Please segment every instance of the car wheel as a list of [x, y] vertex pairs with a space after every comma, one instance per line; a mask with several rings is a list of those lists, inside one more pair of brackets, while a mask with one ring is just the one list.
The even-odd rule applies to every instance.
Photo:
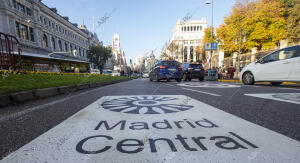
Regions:
[[204, 79], [204, 77], [201, 77], [200, 76], [199, 81], [203, 81]]
[[282, 82], [269, 82], [274, 86], [278, 86], [282, 84]]
[[165, 80], [168, 82], [171, 80], [169, 79]]
[[187, 75], [185, 73], [183, 76], [184, 81], [187, 81]]
[[151, 77], [149, 77], [149, 80], [152, 82], [153, 81]]
[[156, 76], [156, 82], [160, 82], [160, 80], [158, 76]]
[[251, 74], [253, 73], [247, 72], [244, 74], [243, 75], [242, 80], [245, 85], [253, 85], [255, 81], [254, 80], [254, 76]]
[[183, 80], [180, 78], [175, 80], [178, 82], [181, 82]]
[[191, 81], [193, 79], [189, 78], [188, 77], [188, 81]]

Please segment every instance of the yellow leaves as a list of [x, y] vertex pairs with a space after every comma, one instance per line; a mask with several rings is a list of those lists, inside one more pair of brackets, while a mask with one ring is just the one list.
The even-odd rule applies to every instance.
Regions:
[[218, 36], [224, 43], [225, 51], [230, 52], [235, 51], [238, 49], [234, 42], [238, 36], [239, 30], [243, 29], [247, 31], [247, 42], [242, 44], [243, 51], [249, 50], [253, 47], [260, 47], [264, 49], [271, 48], [275, 46], [278, 42], [287, 37], [286, 27], [287, 25], [286, 20], [284, 16], [284, 7], [280, 0], [258, 0], [250, 3], [238, 3], [234, 6], [232, 8], [230, 15], [224, 18], [224, 23], [218, 28], [217, 32]]

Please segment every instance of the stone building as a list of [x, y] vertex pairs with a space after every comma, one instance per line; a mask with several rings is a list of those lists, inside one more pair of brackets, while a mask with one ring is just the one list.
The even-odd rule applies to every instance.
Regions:
[[88, 48], [91, 44], [95, 44], [99, 41], [95, 34], [88, 32], [85, 26], [80, 29], [77, 24], [70, 22], [68, 17], [65, 17], [58, 14], [56, 8], [50, 8], [43, 3], [42, 0], [0, 0], [0, 32], [11, 35], [16, 36], [21, 44], [21, 54], [24, 68], [29, 70], [44, 71], [55, 71], [86, 72], [89, 68], [89, 63], [87, 59], [87, 52]]
[[112, 46], [111, 44], [112, 54], [113, 56], [111, 60], [114, 68], [113, 67], [114, 72], [121, 73], [121, 75], [126, 74], [128, 73], [127, 66], [127, 64], [125, 56], [125, 52], [121, 49], [120, 42], [120, 36], [117, 34], [115, 34], [112, 39]]
[[[180, 20], [179, 19], [174, 28], [171, 40], [167, 46], [164, 50], [164, 51], [169, 57], [170, 58], [174, 58], [178, 61], [183, 63], [188, 62], [195, 62], [199, 60], [199, 56], [196, 55], [196, 49], [203, 45], [204, 33], [204, 32], [207, 27], [207, 22], [205, 18], [200, 19], [202, 20], [196, 20], [186, 21], [184, 22]], [[172, 51], [168, 50], [168, 47], [172, 44], [178, 45], [176, 50], [172, 52]]]

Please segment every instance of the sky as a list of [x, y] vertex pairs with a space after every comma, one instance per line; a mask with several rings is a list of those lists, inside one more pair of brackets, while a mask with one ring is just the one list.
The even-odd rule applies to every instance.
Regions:
[[[79, 26], [84, 23], [90, 31], [93, 31], [93, 16], [95, 21], [95, 30], [101, 42], [103, 40], [104, 45], [111, 45], [113, 34], [120, 34], [120, 39], [121, 49], [125, 51], [125, 55], [128, 65], [130, 59], [135, 60], [135, 57], [144, 53], [150, 54], [153, 49], [156, 57], [159, 57], [163, 47], [171, 38], [173, 29], [177, 21], [188, 14], [192, 15], [191, 20], [199, 20], [202, 18], [206, 18], [209, 26], [211, 26], [211, 5], [205, 4], [206, 0], [42, 0], [48, 7], [56, 7], [60, 15], [70, 17], [70, 22], [79, 24]], [[224, 16], [228, 16], [232, 7], [237, 0], [214, 0], [213, 17], [214, 27], [218, 27], [223, 21]], [[107, 13], [111, 13], [110, 18], [106, 20], [106, 22], [99, 27], [97, 22]]]

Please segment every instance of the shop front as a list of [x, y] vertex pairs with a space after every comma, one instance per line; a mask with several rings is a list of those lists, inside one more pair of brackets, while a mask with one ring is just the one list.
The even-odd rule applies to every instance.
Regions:
[[24, 70], [29, 71], [50, 72], [56, 72], [85, 73], [89, 72], [89, 62], [75, 58], [69, 58], [65, 56], [63, 57], [53, 56], [43, 55], [24, 53], [22, 53], [22, 66]]

